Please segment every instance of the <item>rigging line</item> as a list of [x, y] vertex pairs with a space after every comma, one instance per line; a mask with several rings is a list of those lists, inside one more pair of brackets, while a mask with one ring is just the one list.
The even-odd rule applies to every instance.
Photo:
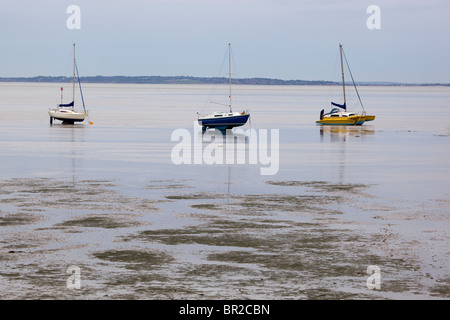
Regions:
[[[68, 78], [69, 73], [72, 76], [71, 74], [72, 72], [71, 68], [73, 67], [73, 57], [68, 59], [67, 58], [66, 66], [65, 64], [64, 72], [62, 76], [64, 78]], [[70, 80], [72, 80], [71, 78]], [[66, 82], [65, 80], [64, 82]]]
[[[237, 78], [237, 73], [233, 72], [230, 71], [231, 83], [233, 86], [234, 84], [233, 91], [236, 91], [237, 89], [236, 85], [238, 82], [236, 76]], [[233, 71], [237, 70], [235, 63], [234, 55], [233, 52], [233, 48], [230, 47], [230, 52], [232, 68]], [[239, 105], [241, 101], [239, 95], [233, 95], [234, 106], [235, 105]], [[234, 74], [234, 78], [233, 76]]]
[[211, 100], [210, 103], [212, 104], [216, 104], [224, 106], [228, 106], [228, 104], [221, 103], [217, 102]]
[[219, 73], [217, 77], [218, 78], [211, 91], [208, 98], [209, 103], [213, 103], [212, 101], [213, 97], [216, 93], [217, 88], [221, 83], [220, 79], [222, 74], [223, 68], [225, 64], [226, 59], [228, 54], [228, 48], [227, 48], [225, 53]]
[[[232, 70], [237, 70], [235, 63], [234, 54], [233, 55], [233, 50], [230, 46], [231, 61], [232, 65]], [[232, 75], [236, 73], [232, 72], [231, 75], [232, 73]]]
[[78, 70], [77, 64], [75, 64], [77, 75], [80, 91], [83, 107], [83, 108], [86, 114], [86, 112], [85, 105], [82, 91], [80, 79], [79, 75]]
[[[330, 78], [329, 77], [330, 81], [335, 82], [335, 79], [337, 79], [338, 70], [339, 62], [339, 54], [338, 52], [335, 56], [334, 66], [333, 67]], [[330, 101], [335, 101], [333, 100], [337, 99], [337, 94], [338, 90], [336, 85], [331, 85], [328, 89], [328, 97]], [[339, 92], [340, 94], [342, 90], [339, 90]]]
[[[233, 91], [239, 92], [239, 88], [235, 86], [237, 86], [239, 82], [238, 77], [237, 79], [238, 73], [236, 72], [231, 72], [231, 82], [233, 86], [234, 84]], [[237, 94], [234, 94], [233, 97], [234, 105], [239, 105], [247, 103], [245, 99], [242, 95]], [[236, 62], [233, 51], [233, 48], [230, 47], [231, 58], [232, 70], [234, 71], [239, 69], [236, 66]]]
[[363, 110], [364, 112], [365, 110], [362, 102], [355, 82], [351, 71], [345, 54], [344, 50], [341, 51], [343, 51], [343, 55], [345, 59], [347, 67], [349, 71], [353, 84], [359, 100]]
[[232, 111], [232, 102], [231, 95], [232, 97], [231, 89], [232, 91], [231, 82], [231, 45], [229, 42], [228, 47], [228, 58], [229, 64], [228, 62], [229, 70], [229, 104], [230, 114]]

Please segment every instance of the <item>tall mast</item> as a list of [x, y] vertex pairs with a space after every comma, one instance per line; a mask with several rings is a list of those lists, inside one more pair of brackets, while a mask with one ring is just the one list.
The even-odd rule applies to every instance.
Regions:
[[229, 54], [229, 103], [230, 113], [232, 112], [231, 101], [231, 45], [229, 42], [228, 46], [229, 52], [228, 56]]
[[344, 104], [346, 107], [346, 101], [345, 86], [344, 73], [343, 64], [342, 49], [343, 51], [342, 44], [339, 44], [340, 50], [341, 69], [342, 75], [343, 94], [344, 96]]
[[76, 68], [75, 51], [75, 42], [73, 45], [73, 77], [73, 103], [72, 110], [74, 110], [75, 100], [74, 102], [75, 96], [75, 86], [76, 76], [75, 71], [76, 73], [75, 66]]

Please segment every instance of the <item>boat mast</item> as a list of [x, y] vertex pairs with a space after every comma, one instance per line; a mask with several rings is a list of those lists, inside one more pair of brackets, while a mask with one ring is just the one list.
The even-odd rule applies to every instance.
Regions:
[[73, 77], [73, 101], [72, 110], [74, 110], [74, 109], [75, 101], [74, 103], [75, 95], [75, 89], [76, 73], [75, 66], [76, 68], [75, 51], [75, 42], [73, 45]]
[[345, 86], [344, 73], [343, 64], [342, 49], [343, 51], [342, 44], [339, 44], [340, 50], [341, 69], [342, 75], [343, 94], [344, 98], [344, 104], [346, 107], [346, 101]]
[[228, 46], [229, 56], [229, 103], [230, 113], [232, 113], [231, 100], [231, 45], [229, 42]]

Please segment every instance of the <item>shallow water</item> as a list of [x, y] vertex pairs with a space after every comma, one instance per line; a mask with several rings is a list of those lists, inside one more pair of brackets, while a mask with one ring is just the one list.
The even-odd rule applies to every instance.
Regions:
[[[261, 175], [261, 168], [269, 166], [259, 160], [255, 165], [246, 158], [243, 164], [174, 164], [171, 154], [178, 141], [171, 141], [171, 136], [177, 128], [188, 132], [192, 143], [203, 136], [195, 125], [196, 113], [219, 110], [221, 105], [209, 104], [212, 87], [201, 85], [132, 85], [84, 84], [83, 92], [92, 124], [50, 125], [47, 110], [59, 101], [59, 85], [43, 83], [0, 83], [0, 147], [2, 151], [0, 185], [0, 297], [4, 299], [212, 299], [416, 299], [449, 298], [449, 267], [450, 149], [450, 88], [444, 87], [359, 87], [366, 111], [377, 119], [360, 127], [319, 127], [315, 123], [321, 109], [328, 109], [330, 100], [339, 102], [339, 88], [314, 86], [237, 86], [234, 90], [236, 110], [251, 109], [251, 122], [233, 136], [249, 140], [256, 134], [260, 142], [265, 128], [269, 134], [279, 132], [278, 170], [272, 175]], [[66, 269], [73, 264], [80, 267], [81, 289], [68, 289]], [[381, 273], [381, 289], [368, 289], [366, 269], [377, 264]], [[207, 149], [213, 132], [206, 132], [203, 147]], [[226, 87], [217, 86], [216, 91], [219, 95], [226, 94]], [[216, 152], [227, 149], [222, 145], [215, 148]]]

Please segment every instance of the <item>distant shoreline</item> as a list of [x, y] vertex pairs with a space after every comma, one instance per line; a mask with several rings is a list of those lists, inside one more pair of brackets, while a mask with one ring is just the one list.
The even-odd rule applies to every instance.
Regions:
[[[81, 82], [86, 83], [99, 83], [122, 84], [227, 84], [230, 79], [223, 77], [203, 77], [181, 76], [88, 76], [80, 78]], [[340, 85], [341, 82], [305, 80], [286, 80], [266, 78], [237, 78], [232, 80], [232, 84], [243, 85], [332, 85]], [[0, 77], [0, 82], [5, 82], [62, 83], [71, 82], [73, 77], [53, 76], [38, 76], [34, 77]], [[415, 84], [411, 83], [381, 82], [357, 82], [357, 86], [450, 86], [450, 83], [419, 83]]]

